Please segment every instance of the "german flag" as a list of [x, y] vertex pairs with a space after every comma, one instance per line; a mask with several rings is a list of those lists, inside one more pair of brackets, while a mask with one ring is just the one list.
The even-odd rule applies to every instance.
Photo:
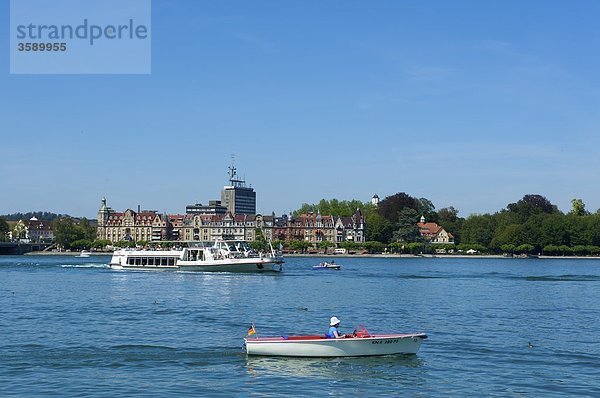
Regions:
[[253, 323], [248, 330], [247, 335], [248, 336], [252, 336], [250, 335], [256, 334], [256, 331]]

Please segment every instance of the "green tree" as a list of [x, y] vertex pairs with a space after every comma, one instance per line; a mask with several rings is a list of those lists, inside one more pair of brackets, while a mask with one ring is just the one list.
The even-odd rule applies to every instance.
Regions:
[[566, 217], [561, 214], [554, 214], [548, 216], [543, 219], [540, 232], [540, 243], [542, 247], [549, 245], [553, 245], [557, 246], [564, 245], [569, 245], [570, 239]]
[[557, 213], [558, 211], [557, 207], [551, 203], [548, 199], [543, 196], [536, 194], [528, 194], [516, 203], [512, 203], [507, 206], [508, 211], [518, 214], [524, 222], [526, 220], [531, 216], [535, 214], [544, 213], [548, 214]]
[[582, 199], [579, 199], [575, 198], [571, 200], [572, 208], [570, 214], [574, 215], [575, 216], [583, 216], [589, 214], [585, 209], [585, 205]]
[[411, 242], [406, 245], [406, 249], [407, 249], [409, 253], [413, 254], [417, 254], [423, 251], [423, 247], [424, 247], [423, 243], [415, 242]]
[[108, 246], [112, 244], [112, 242], [108, 240], [95, 240], [94, 242], [93, 240], [91, 247], [96, 250], [103, 250]]
[[500, 246], [500, 249], [505, 253], [511, 253], [511, 254], [515, 251], [516, 247], [514, 244], [504, 244]]
[[380, 242], [387, 243], [391, 241], [394, 228], [393, 223], [389, 221], [382, 216], [376, 212], [370, 212], [365, 215], [365, 219], [367, 224], [366, 239], [370, 241], [376, 241]]
[[420, 237], [417, 225], [419, 218], [419, 214], [415, 209], [409, 208], [404, 208], [398, 212], [398, 217], [396, 225], [396, 229], [393, 234], [393, 240], [400, 242], [413, 242], [418, 241]]
[[96, 234], [96, 230], [85, 217], [78, 221], [69, 217], [58, 217], [53, 222], [53, 230], [55, 238], [57, 244], [67, 249], [73, 248], [73, 242], [84, 240], [91, 242], [95, 240]]
[[358, 208], [362, 211], [372, 205], [356, 200], [346, 200], [330, 199], [332, 200], [321, 199], [318, 204], [309, 204], [305, 203], [298, 209], [293, 212], [293, 216], [297, 217], [298, 215], [311, 212], [315, 213], [319, 212], [323, 215], [332, 215], [342, 217], [347, 217], [352, 216]]
[[380, 253], [384, 251], [385, 249], [385, 244], [380, 242], [374, 241], [368, 241], [363, 243], [363, 245], [366, 250], [370, 253]]
[[556, 255], [560, 253], [560, 251], [559, 246], [550, 244], [543, 247], [543, 254], [548, 255]]
[[291, 250], [299, 251], [303, 253], [310, 247], [313, 245], [310, 242], [304, 241], [295, 240], [288, 243]]
[[8, 223], [7, 223], [5, 218], [1, 217], [0, 218], [0, 241], [4, 242], [5, 241], [7, 240], [7, 235], [10, 229]]
[[438, 213], [435, 212], [435, 207], [433, 203], [428, 199], [424, 198], [420, 198], [416, 201], [418, 202], [418, 207], [417, 211], [422, 217], [423, 215], [428, 222], [432, 222], [439, 223], [439, 218]]
[[78, 250], [89, 249], [91, 248], [92, 244], [93, 243], [89, 240], [85, 239], [81, 239], [69, 243], [70, 248]]
[[92, 241], [96, 239], [96, 232], [97, 232], [95, 227], [91, 225], [90, 221], [86, 218], [82, 218], [78, 223], [77, 226], [83, 234], [85, 239]]
[[75, 227], [75, 224], [72, 218], [66, 217], [59, 217], [53, 221], [53, 230], [56, 242], [60, 246], [67, 249], [71, 249], [71, 243], [75, 241], [80, 240], [85, 238], [84, 234], [79, 234]]
[[489, 247], [494, 236], [496, 225], [496, 220], [491, 214], [485, 214], [483, 215], [470, 215], [462, 224], [461, 233], [461, 243], [470, 244], [478, 244], [487, 247]]
[[562, 256], [570, 255], [572, 252], [570, 247], [566, 245], [559, 245], [558, 248], [559, 252], [563, 255]]
[[398, 215], [401, 210], [408, 208], [412, 209], [417, 213], [419, 209], [419, 201], [413, 197], [403, 192], [386, 197], [380, 202], [378, 208], [378, 213], [392, 223], [396, 223], [398, 219]]
[[487, 253], [488, 251], [487, 247], [483, 245], [475, 243], [469, 243], [471, 244], [463, 243], [456, 247], [458, 251], [466, 252], [470, 250], [475, 250], [476, 252], [483, 253]]
[[524, 239], [525, 229], [524, 225], [520, 224], [511, 224], [501, 228], [497, 228], [495, 231], [494, 236], [490, 245], [491, 247], [496, 249], [499, 248], [503, 250], [502, 247], [508, 245], [517, 246], [524, 243]]
[[579, 256], [583, 256], [589, 254], [589, 251], [588, 246], [584, 245], [577, 245], [571, 248], [571, 249], [574, 255]]
[[259, 252], [266, 252], [270, 251], [269, 243], [267, 241], [261, 228], [257, 228], [256, 231], [255, 241], [250, 242], [250, 247], [255, 250]]
[[320, 241], [318, 245], [319, 248], [325, 250], [326, 252], [329, 248], [334, 247], [335, 247], [335, 244], [333, 242], [327, 241]]
[[393, 242], [389, 244], [389, 250], [393, 253], [403, 253], [406, 248], [404, 243], [400, 242]]
[[530, 244], [524, 244], [520, 245], [515, 248], [515, 252], [519, 253], [528, 254], [532, 253], [534, 249], [534, 246]]
[[450, 233], [454, 236], [454, 240], [456, 244], [461, 242], [460, 230], [462, 225], [463, 219], [458, 216], [458, 210], [451, 206], [449, 207], [440, 209], [437, 214], [438, 216], [438, 224], [443, 227], [446, 231]]
[[340, 247], [343, 248], [347, 249], [349, 252], [357, 250], [359, 248], [359, 244], [353, 241], [344, 241], [339, 244]]

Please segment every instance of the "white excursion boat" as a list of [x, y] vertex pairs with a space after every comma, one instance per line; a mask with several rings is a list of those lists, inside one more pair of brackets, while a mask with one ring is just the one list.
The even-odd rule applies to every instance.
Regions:
[[269, 256], [257, 253], [250, 248], [247, 242], [240, 241], [232, 242], [218, 240], [212, 243], [206, 243], [193, 247], [171, 250], [138, 250], [124, 249], [115, 251], [109, 264], [112, 269], [123, 270], [164, 271], [168, 270], [179, 271], [204, 271], [227, 272], [266, 272], [273, 271], [278, 272], [282, 270], [283, 258], [272, 250]]
[[323, 335], [265, 337], [245, 338], [245, 350], [248, 355], [306, 357], [345, 357], [368, 356], [377, 356], [399, 354], [416, 354], [423, 340], [427, 338], [425, 333], [404, 334], [390, 334], [372, 335], [365, 331], [341, 338], [327, 338]]
[[340, 270], [341, 266], [339, 264], [335, 264], [332, 260], [332, 262], [322, 262], [319, 264], [312, 267], [312, 268], [316, 270], [327, 269]]

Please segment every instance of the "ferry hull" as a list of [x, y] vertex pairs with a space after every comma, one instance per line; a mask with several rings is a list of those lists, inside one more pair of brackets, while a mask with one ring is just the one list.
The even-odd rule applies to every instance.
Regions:
[[250, 250], [246, 242], [227, 242], [218, 240], [209, 246], [193, 246], [180, 249], [162, 250], [118, 250], [114, 252], [110, 264], [111, 268], [117, 270], [160, 271], [222, 272], [282, 272], [283, 257], [274, 254], [270, 255], [259, 254]]
[[269, 259], [249, 259], [247, 261], [232, 263], [225, 260], [217, 261], [213, 264], [179, 264], [179, 271], [206, 272], [232, 272], [241, 273], [248, 272], [252, 273], [261, 272], [282, 272], [282, 263], [273, 261]]
[[245, 338], [246, 351], [249, 355], [304, 357], [344, 357], [367, 356], [377, 356], [399, 354], [416, 354], [423, 340], [427, 338], [426, 334], [374, 335], [367, 337], [362, 337], [334, 339], [328, 339], [318, 336], [298, 336], [267, 338]]
[[111, 269], [116, 270], [147, 271], [178, 271], [201, 272], [221, 272], [244, 273], [281, 272], [283, 268], [283, 262], [275, 258], [254, 258], [252, 259], [240, 259], [232, 261], [224, 260], [217, 260], [213, 262], [200, 264], [192, 262], [179, 261], [176, 265], [170, 266], [140, 265], [129, 265], [122, 261], [112, 261], [109, 265]]

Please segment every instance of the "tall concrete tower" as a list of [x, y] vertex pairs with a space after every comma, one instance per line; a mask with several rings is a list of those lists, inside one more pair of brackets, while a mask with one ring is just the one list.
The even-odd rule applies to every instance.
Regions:
[[247, 187], [245, 180], [237, 178], [237, 170], [232, 159], [232, 163], [229, 167], [229, 185], [225, 185], [221, 193], [221, 205], [225, 207], [233, 214], [243, 214], [252, 215], [256, 214], [256, 193], [252, 187]]

